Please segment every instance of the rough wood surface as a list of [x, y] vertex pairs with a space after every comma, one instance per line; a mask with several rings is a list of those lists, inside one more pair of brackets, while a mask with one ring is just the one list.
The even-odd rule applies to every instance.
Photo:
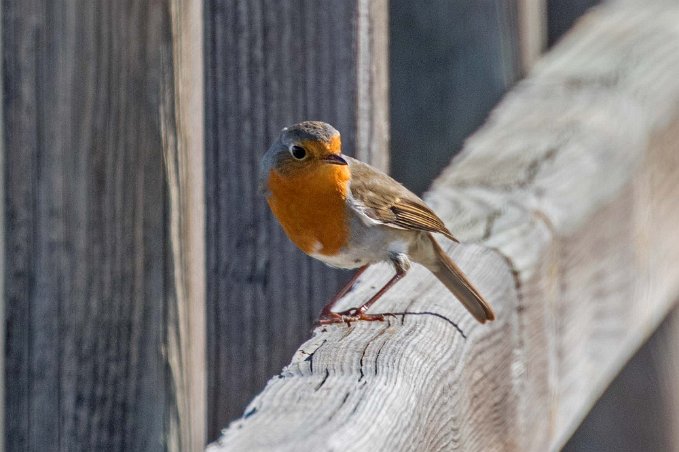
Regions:
[[[5, 451], [5, 385], [5, 336], [6, 332], [5, 325], [5, 286], [4, 282], [5, 276], [5, 210], [0, 204], [0, 400], [4, 402], [0, 404], [0, 451]], [[4, 126], [4, 118], [3, 114], [4, 108], [4, 102], [0, 101], [0, 201], [5, 199], [5, 153]], [[3, 37], [3, 14], [2, 7], [0, 7], [0, 50], [2, 47]], [[4, 83], [0, 83], [0, 99], [4, 99]], [[0, 58], [0, 74], [4, 74], [3, 67], [3, 58]]]
[[539, 58], [546, 46], [547, 40], [547, 0], [517, 0], [520, 60], [523, 73], [527, 73]]
[[[480, 131], [470, 138], [461, 154], [436, 182], [426, 198], [461, 240], [477, 243], [446, 247], [495, 306], [498, 321], [479, 326], [423, 268], [416, 268], [375, 307], [375, 312], [407, 312], [383, 323], [365, 322], [319, 328], [294, 356], [291, 363], [251, 402], [242, 418], [232, 423], [209, 451], [310, 450], [488, 451], [497, 450], [538, 451], [559, 449], [628, 358], [657, 326], [679, 295], [677, 224], [679, 189], [679, 109], [679, 7], [661, 1], [649, 3], [611, 3], [586, 17], [503, 101]], [[368, 270], [356, 290], [347, 296], [341, 307], [356, 305], [388, 277], [386, 266]], [[287, 303], [286, 293], [271, 302]]]
[[355, 78], [352, 82], [356, 91], [356, 139], [350, 150], [353, 156], [376, 167], [386, 171], [389, 167], [390, 160], [387, 144], [389, 140], [388, 63], [389, 36], [388, 23], [388, 0], [358, 0], [354, 6], [356, 26], [354, 39], [357, 47], [355, 51], [356, 67]]
[[279, 370], [309, 331], [322, 306], [350, 274], [331, 269], [299, 252], [286, 238], [256, 187], [259, 159], [284, 126], [307, 119], [325, 120], [340, 128], [345, 152], [382, 165], [387, 165], [386, 41], [382, 34], [386, 28], [386, 1], [341, 2], [332, 0], [266, 0], [262, 2], [218, 0], [206, 4], [206, 170], [207, 222], [208, 384], [209, 436], [214, 440], [225, 423], [239, 415], [247, 403], [273, 373]]
[[205, 263], [204, 130], [203, 65], [203, 2], [196, 0], [169, 0], [172, 39], [171, 55], [165, 55], [172, 64], [163, 65], [163, 99], [160, 112], [169, 199], [169, 237], [171, 245], [175, 304], [168, 305], [167, 358], [172, 376], [176, 414], [171, 420], [167, 434], [168, 448], [175, 451], [196, 451], [203, 448], [207, 440], [206, 346]]
[[8, 0], [2, 2], [3, 116], [5, 193], [2, 204], [6, 220], [5, 298], [6, 306], [5, 386], [6, 402], [6, 449], [10, 451], [164, 451], [182, 444], [184, 387], [170, 361], [174, 342], [187, 339], [168, 336], [178, 330], [173, 258], [169, 244], [170, 203], [163, 154], [169, 136], [176, 136], [173, 97], [165, 98], [174, 82], [171, 9], [169, 1], [80, 1]]

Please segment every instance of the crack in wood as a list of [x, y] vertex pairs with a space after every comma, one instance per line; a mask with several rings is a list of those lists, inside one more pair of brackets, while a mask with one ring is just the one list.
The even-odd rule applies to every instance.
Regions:
[[310, 353], [303, 350], [299, 351], [303, 354], [307, 354], [308, 356], [304, 360], [304, 361], [309, 363], [309, 370], [313, 375], [313, 357], [316, 352], [327, 342], [327, 339], [324, 339], [320, 345], [312, 352]]
[[420, 312], [402, 312], [384, 313], [383, 315], [395, 316], [401, 316], [402, 319], [401, 322], [403, 325], [403, 320], [406, 315], [416, 315], [414, 316], [423, 315], [430, 315], [441, 319], [445, 321], [454, 327], [461, 335], [465, 340], [467, 337], [463, 330], [460, 328], [458, 324], [447, 317], [439, 313], [428, 311], [424, 311]]
[[517, 187], [521, 188], [525, 188], [531, 185], [535, 182], [542, 166], [555, 158], [558, 151], [559, 147], [555, 146], [546, 151], [542, 156], [531, 161], [527, 167], [526, 171], [526, 175], [524, 179], [518, 182]]
[[242, 416], [243, 419], [247, 419], [257, 413], [257, 407], [253, 407]]
[[601, 90], [601, 88], [610, 89], [615, 88], [621, 82], [621, 74], [617, 73], [611, 73], [607, 74], [601, 74], [595, 77], [591, 78], [571, 76], [563, 80], [563, 87], [576, 90], [581, 90], [584, 88]]
[[480, 241], [485, 241], [489, 239], [492, 233], [493, 227], [497, 219], [501, 217], [502, 213], [500, 209], [496, 209], [491, 212], [487, 217], [483, 235]]
[[359, 397], [357, 402], [353, 408], [349, 416], [354, 416], [356, 413], [358, 409], [361, 404], [365, 399], [363, 397]]
[[359, 363], [359, 371], [360, 375], [358, 379], [359, 383], [364, 378], [363, 363], [364, 358], [371, 341], [368, 341], [368, 342], [361, 355], [361, 357]]
[[527, 188], [533, 184], [537, 178], [543, 165], [555, 158], [559, 151], [565, 143], [565, 139], [562, 142], [549, 148], [545, 153], [527, 163], [524, 177], [511, 182], [504, 183], [492, 184], [485, 180], [483, 184], [479, 184], [474, 181], [462, 181], [456, 182], [452, 188], [457, 189], [481, 188], [486, 191], [504, 191], [509, 192], [515, 189], [523, 189]]
[[318, 384], [314, 390], [314, 391], [318, 391], [326, 382], [329, 376], [329, 370], [330, 369], [326, 368], [324, 377], [320, 383]]
[[521, 299], [521, 292], [522, 282], [520, 276], [520, 272], [514, 263], [511, 257], [503, 252], [498, 248], [489, 246], [488, 248], [496, 252], [505, 261], [510, 272], [512, 276], [517, 297], [520, 303]]
[[365, 375], [364, 370], [364, 359], [368, 349], [371, 344], [386, 332], [386, 331], [391, 325], [387, 318], [387, 323], [386, 328], [381, 330], [371, 339], [367, 343], [361, 355], [359, 363], [360, 364], [359, 371], [360, 375], [357, 381], [361, 382]]
[[374, 362], [374, 375], [377, 376], [378, 372], [378, 361], [382, 350], [387, 341], [386, 340], [382, 342], [382, 343], [378, 350], [377, 349], [376, 356]]
[[337, 408], [328, 418], [326, 422], [329, 423], [333, 418], [340, 410], [344, 405], [347, 401], [351, 393], [349, 390], [344, 396], [340, 404]]

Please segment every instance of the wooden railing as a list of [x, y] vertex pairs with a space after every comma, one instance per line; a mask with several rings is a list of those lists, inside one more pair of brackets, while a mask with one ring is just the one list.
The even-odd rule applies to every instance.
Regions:
[[[425, 198], [466, 245], [445, 244], [449, 252], [494, 305], [498, 320], [479, 326], [431, 275], [417, 267], [376, 305], [375, 311], [395, 313], [384, 322], [360, 322], [316, 328], [291, 361], [251, 403], [241, 418], [233, 422], [209, 451], [319, 450], [385, 451], [502, 450], [540, 451], [560, 448], [619, 369], [663, 319], [679, 295], [679, 242], [677, 238], [679, 183], [679, 7], [660, 2], [619, 2], [609, 3], [590, 14], [511, 91], [428, 192]], [[342, 302], [342, 307], [355, 306], [389, 276], [387, 266], [376, 266], [365, 273], [358, 285]]]

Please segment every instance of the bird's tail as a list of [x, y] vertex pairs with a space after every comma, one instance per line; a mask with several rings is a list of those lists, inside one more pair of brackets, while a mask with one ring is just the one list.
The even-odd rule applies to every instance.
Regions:
[[464, 306], [481, 324], [495, 319], [494, 313], [490, 305], [478, 291], [467, 277], [443, 250], [436, 240], [431, 234], [427, 234], [431, 242], [440, 265], [437, 265], [430, 269], [435, 276], [447, 287]]

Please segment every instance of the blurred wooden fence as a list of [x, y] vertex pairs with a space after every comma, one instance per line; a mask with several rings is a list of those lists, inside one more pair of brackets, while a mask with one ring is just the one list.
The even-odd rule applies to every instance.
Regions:
[[[434, 1], [425, 9], [410, 1], [213, 0], [87, 1], [5, 0], [1, 5], [2, 57], [2, 150], [0, 186], [4, 206], [0, 211], [0, 264], [5, 321], [0, 323], [0, 366], [4, 366], [4, 422], [0, 422], [0, 440], [8, 451], [59, 450], [199, 450], [240, 413], [270, 376], [278, 372], [305, 338], [323, 303], [347, 275], [322, 266], [292, 249], [255, 190], [258, 158], [282, 126], [304, 119], [324, 119], [340, 128], [348, 153], [388, 169], [414, 189], [423, 191], [499, 99], [537, 58], [547, 36], [554, 41], [553, 24], [569, 22], [562, 1]], [[579, 11], [593, 2], [571, 3]]]

